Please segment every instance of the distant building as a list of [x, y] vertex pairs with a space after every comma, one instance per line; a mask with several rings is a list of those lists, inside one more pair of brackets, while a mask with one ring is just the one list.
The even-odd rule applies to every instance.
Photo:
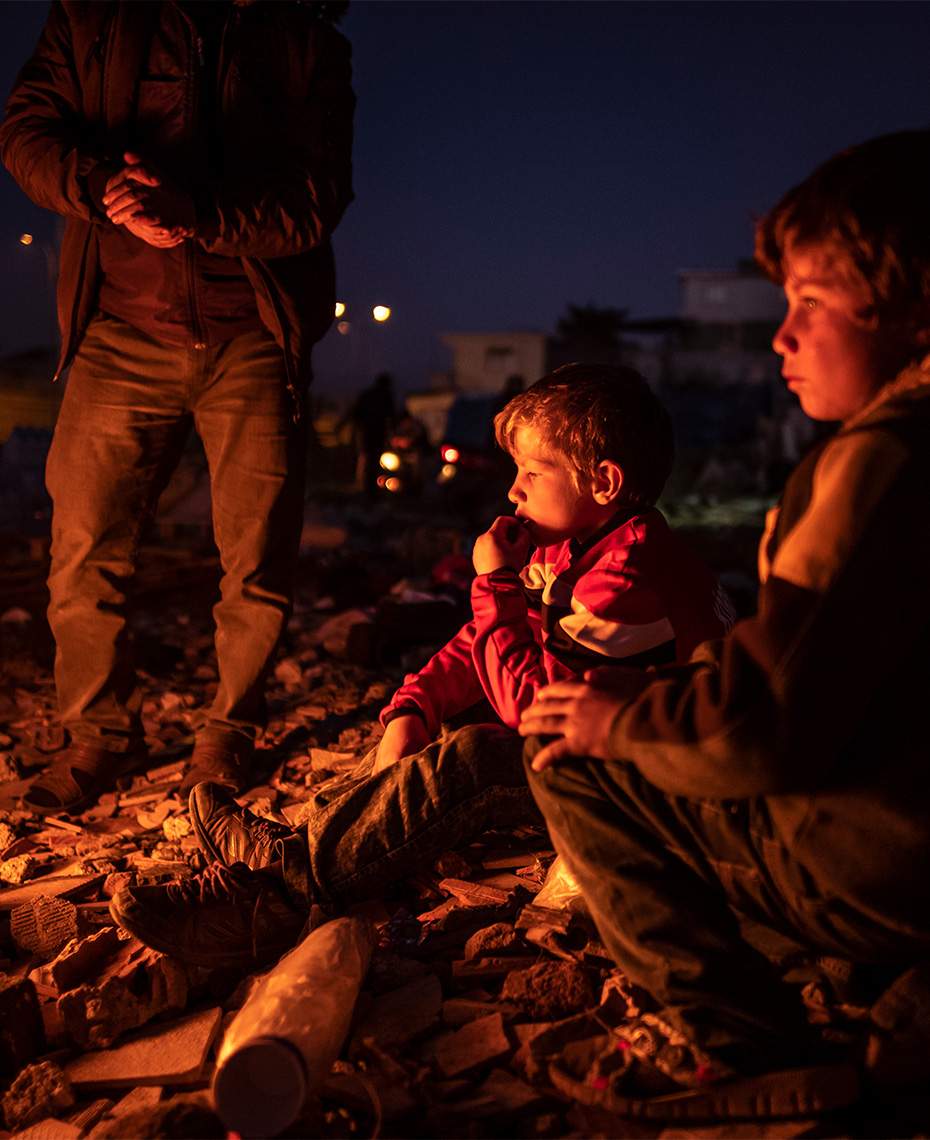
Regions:
[[511, 376], [518, 375], [532, 382], [544, 375], [548, 368], [548, 347], [550, 338], [546, 334], [537, 332], [486, 333], [449, 333], [440, 335], [439, 340], [453, 351], [453, 365], [450, 387], [459, 392], [496, 393], [501, 391]]
[[682, 290], [682, 302], [677, 346], [667, 359], [664, 378], [665, 385], [688, 384], [763, 385], [779, 381], [781, 361], [772, 350], [772, 339], [784, 315], [785, 303], [782, 290], [762, 275], [752, 262], [744, 262], [735, 270], [682, 270], [679, 274]]

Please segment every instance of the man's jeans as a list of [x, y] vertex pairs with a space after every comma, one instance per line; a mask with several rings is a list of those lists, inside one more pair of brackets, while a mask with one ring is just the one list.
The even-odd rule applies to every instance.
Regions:
[[306, 428], [293, 422], [295, 407], [286, 386], [282, 352], [264, 329], [200, 350], [168, 346], [112, 317], [101, 314], [90, 325], [71, 369], [47, 464], [47, 485], [53, 501], [49, 621], [57, 646], [55, 673], [61, 717], [72, 738], [123, 751], [142, 736], [141, 699], [132, 664], [127, 626], [129, 588], [142, 535], [179, 459], [192, 425], [202, 439], [210, 471], [214, 534], [223, 566], [220, 600], [214, 608], [219, 685], [213, 705], [202, 713], [201, 729], [253, 736], [263, 726], [265, 678], [290, 611], [302, 516]]
[[370, 755], [352, 778], [329, 801], [317, 796], [308, 822], [280, 845], [288, 891], [296, 903], [308, 909], [313, 904], [338, 907], [379, 895], [385, 888], [429, 860], [489, 829], [543, 823], [528, 789], [522, 763], [523, 740], [512, 730], [498, 725], [472, 725], [447, 734], [416, 755], [408, 756], [378, 774], [367, 776], [374, 755]]
[[790, 1065], [792, 1043], [802, 1044], [808, 1032], [800, 1002], [764, 954], [749, 944], [784, 953], [792, 948], [872, 965], [907, 966], [930, 954], [930, 937], [884, 928], [849, 900], [823, 897], [810, 874], [774, 835], [765, 799], [732, 802], [693, 800], [667, 795], [644, 780], [631, 763], [580, 759], [561, 763], [535, 774], [528, 766], [541, 744], [532, 737], [526, 751], [528, 783], [546, 820], [552, 842], [577, 880], [604, 943], [619, 966], [665, 1008], [668, 1017], [710, 1048], [745, 1041]]

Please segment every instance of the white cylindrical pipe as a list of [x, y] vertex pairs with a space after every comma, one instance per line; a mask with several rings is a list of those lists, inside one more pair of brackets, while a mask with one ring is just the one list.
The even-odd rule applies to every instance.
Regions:
[[228, 1128], [246, 1137], [271, 1137], [295, 1122], [308, 1099], [316, 1094], [343, 1046], [359, 990], [368, 970], [376, 933], [369, 919], [353, 916], [330, 921], [315, 929], [262, 979], [228, 1028], [219, 1052], [213, 1090], [217, 1113]]

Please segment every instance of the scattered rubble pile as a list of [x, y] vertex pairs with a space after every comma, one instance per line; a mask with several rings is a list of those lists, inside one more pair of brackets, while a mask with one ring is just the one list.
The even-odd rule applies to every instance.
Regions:
[[[189, 877], [205, 865], [177, 790], [191, 742], [190, 714], [209, 697], [216, 680], [208, 622], [148, 610], [139, 621], [145, 724], [153, 760], [149, 771], [79, 815], [39, 820], [16, 810], [17, 797], [63, 739], [55, 720], [48, 647], [19, 614], [0, 624], [6, 650], [0, 685], [0, 1092], [0, 1137], [226, 1137], [227, 1130], [215, 1111], [211, 1085], [223, 1035], [259, 980], [240, 971], [191, 968], [149, 949], [111, 924], [107, 901], [123, 884]], [[548, 874], [554, 857], [543, 830], [489, 833], [420, 870], [366, 910], [379, 932], [344, 1047], [316, 1099], [282, 1135], [329, 1137], [753, 1137], [905, 1135], [888, 1105], [808, 1119], [667, 1127], [647, 1120], [624, 1119], [572, 1099], [550, 1080], [550, 1060], [571, 1053], [599, 1015], [638, 1012], [644, 1000], [614, 968], [569, 884]], [[380, 737], [377, 714], [404, 672], [419, 665], [457, 620], [456, 599], [419, 593], [406, 586], [383, 604], [328, 611], [316, 601], [298, 607], [269, 693], [270, 723], [253, 768], [255, 785], [239, 800], [255, 813], [293, 824], [310, 794], [336, 785]], [[925, 1050], [925, 1028], [908, 995], [872, 1009], [850, 997], [827, 968], [799, 978], [812, 1015], [838, 1041], [864, 1040], [870, 1016], [890, 1028], [907, 1021]], [[877, 1067], [891, 1071], [909, 1062], [906, 1055], [877, 1051]], [[910, 1062], [925, 1077], [927, 1058]], [[438, 620], [436, 605], [452, 611]]]

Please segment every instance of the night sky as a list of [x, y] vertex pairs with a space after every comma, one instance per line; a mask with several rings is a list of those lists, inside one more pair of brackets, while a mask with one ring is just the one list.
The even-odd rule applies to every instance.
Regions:
[[[392, 369], [402, 389], [424, 388], [429, 371], [449, 367], [448, 353], [435, 338], [442, 331], [552, 330], [568, 302], [625, 308], [635, 317], [672, 316], [677, 310], [679, 268], [728, 268], [751, 253], [752, 220], [832, 152], [878, 133], [930, 125], [930, 85], [926, 66], [930, 5], [918, 2], [664, 2], [355, 0], [340, 27], [352, 42], [356, 93], [356, 197], [335, 237], [339, 290], [353, 328], [347, 337], [331, 331], [315, 355], [320, 391], [357, 390], [377, 369]], [[4, 171], [0, 175], [0, 356], [48, 341], [52, 320], [43, 243], [54, 243], [55, 218], [30, 204]], [[0, 0], [0, 87], [6, 93], [40, 32], [47, 5], [39, 0]], [[394, 313], [386, 326], [375, 326], [369, 314], [374, 304], [388, 304]], [[24, 230], [43, 239], [26, 249], [17, 240]]]

